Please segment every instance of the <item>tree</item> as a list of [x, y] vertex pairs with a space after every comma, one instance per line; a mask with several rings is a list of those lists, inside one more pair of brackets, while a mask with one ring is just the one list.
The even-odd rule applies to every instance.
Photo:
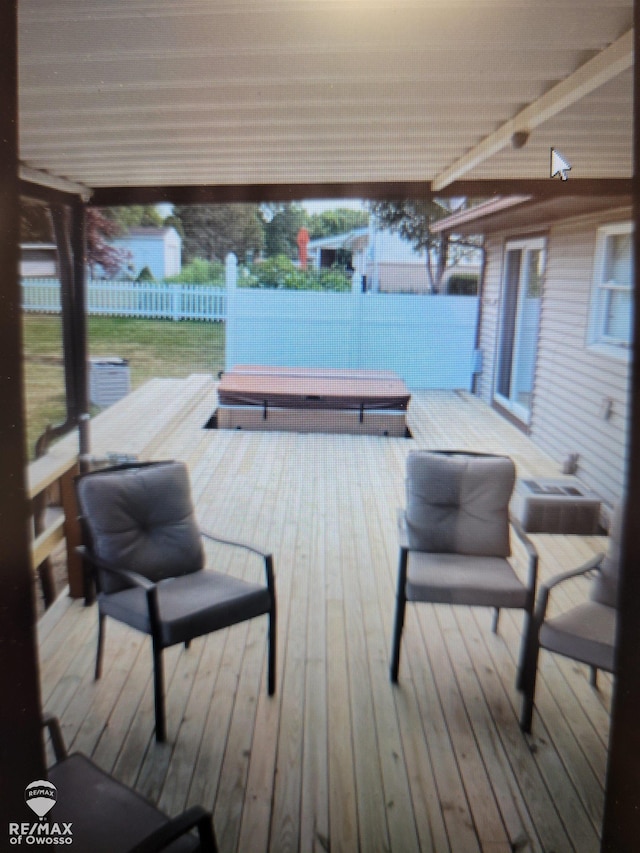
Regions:
[[292, 259], [296, 258], [298, 253], [297, 238], [298, 233], [302, 227], [306, 227], [308, 216], [306, 212], [299, 204], [293, 203], [269, 205], [263, 205], [264, 232], [265, 236], [265, 252], [268, 257], [274, 257], [278, 255], [283, 255]]
[[118, 224], [121, 234], [134, 227], [160, 227], [164, 224], [162, 216], [154, 205], [130, 205], [123, 206], [104, 208], [103, 213], [105, 217]]
[[369, 209], [381, 223], [410, 242], [416, 250], [425, 250], [426, 264], [430, 290], [436, 293], [440, 292], [442, 277], [447, 264], [449, 238], [447, 234], [433, 234], [429, 228], [432, 224], [448, 215], [451, 211], [438, 201], [416, 200], [369, 202]]
[[[120, 225], [113, 219], [107, 217], [101, 209], [93, 207], [86, 207], [86, 262], [93, 276], [98, 266], [109, 276], [116, 276], [130, 260], [129, 251], [116, 249], [109, 241], [121, 233]], [[54, 242], [53, 232], [49, 209], [45, 204], [22, 198], [21, 202], [20, 217], [20, 240], [26, 242]]]
[[365, 210], [356, 210], [348, 208], [338, 208], [309, 215], [307, 226], [312, 240], [349, 232], [357, 228], [366, 227], [369, 221], [369, 213]]
[[431, 233], [431, 225], [449, 215], [451, 211], [444, 201], [413, 200], [394, 202], [369, 202], [368, 207], [380, 222], [409, 241], [415, 249], [425, 249], [427, 271], [431, 290], [436, 293], [440, 293], [443, 274], [448, 264], [456, 263], [466, 254], [477, 250], [480, 244], [472, 239], [464, 239], [444, 233]]
[[212, 261], [224, 261], [229, 252], [233, 252], [240, 259], [244, 260], [249, 253], [258, 252], [262, 249], [264, 242], [263, 222], [258, 205], [248, 204], [216, 204], [212, 205], [186, 205], [174, 206], [173, 216], [181, 221], [184, 233], [183, 248], [186, 263], [196, 258]]
[[120, 235], [121, 231], [120, 225], [112, 219], [108, 218], [100, 208], [92, 207], [86, 207], [86, 261], [93, 277], [99, 265], [107, 276], [114, 277], [129, 263], [131, 257], [129, 251], [115, 248], [109, 241]]
[[43, 204], [24, 198], [20, 198], [20, 238], [21, 242], [42, 242], [51, 243], [53, 239], [52, 228], [48, 207]]

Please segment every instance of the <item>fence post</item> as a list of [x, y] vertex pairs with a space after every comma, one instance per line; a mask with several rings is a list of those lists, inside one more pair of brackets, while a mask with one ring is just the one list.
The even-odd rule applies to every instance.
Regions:
[[237, 283], [237, 258], [233, 253], [229, 253], [226, 257], [225, 266], [225, 273], [226, 287], [228, 291], [235, 290]]
[[171, 301], [171, 317], [173, 321], [177, 321], [181, 319], [181, 285], [177, 284], [170, 284]]

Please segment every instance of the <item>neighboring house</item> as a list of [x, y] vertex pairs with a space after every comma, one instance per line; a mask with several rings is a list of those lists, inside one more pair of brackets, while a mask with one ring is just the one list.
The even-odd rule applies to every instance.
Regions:
[[[399, 235], [373, 225], [334, 236], [310, 241], [308, 245], [308, 255], [311, 266], [318, 269], [331, 267], [336, 263], [345, 267], [353, 272], [353, 290], [397, 293], [429, 293], [430, 287], [426, 265], [426, 251], [414, 249], [409, 242]], [[479, 276], [480, 268], [479, 253], [446, 270], [443, 280], [443, 288], [446, 293], [447, 282], [454, 273], [463, 273]]]
[[568, 198], [551, 200], [521, 200], [508, 210], [496, 210], [493, 202], [438, 223], [438, 229], [485, 237], [486, 265], [482, 288], [478, 340], [483, 365], [475, 383], [475, 393], [520, 427], [561, 466], [577, 459], [575, 474], [610, 506], [620, 499], [625, 478], [631, 349], [632, 283], [632, 212], [629, 198]]
[[156, 228], [152, 227], [135, 227], [130, 229], [127, 234], [111, 241], [115, 248], [129, 253], [126, 274], [134, 279], [138, 277], [142, 270], [148, 268], [154, 279], [161, 280], [178, 274], [181, 269], [181, 251], [182, 239], [178, 233], [172, 226]]
[[308, 266], [314, 269], [329, 269], [337, 265], [352, 273], [352, 286], [355, 291], [365, 289], [363, 285], [363, 276], [365, 272], [364, 259], [369, 239], [369, 227], [361, 227], [347, 232], [325, 238], [321, 238], [309, 241], [307, 248]]
[[47, 243], [20, 243], [20, 276], [23, 278], [35, 278], [56, 277], [58, 273], [57, 252], [57, 248], [55, 244]]

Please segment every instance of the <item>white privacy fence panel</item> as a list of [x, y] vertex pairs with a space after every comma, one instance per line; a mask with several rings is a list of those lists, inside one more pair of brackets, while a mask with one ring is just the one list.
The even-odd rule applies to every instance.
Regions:
[[[225, 288], [206, 285], [145, 283], [114, 281], [90, 281], [87, 286], [87, 313], [95, 315], [182, 320], [223, 321], [226, 317], [226, 292]], [[22, 281], [22, 306], [24, 311], [43, 313], [60, 313], [60, 283], [54, 279], [30, 279]]]
[[238, 289], [230, 289], [226, 328], [226, 369], [241, 364], [379, 369], [395, 370], [411, 388], [470, 389], [473, 377], [476, 333], [479, 301], [477, 297], [430, 295], [352, 294]]

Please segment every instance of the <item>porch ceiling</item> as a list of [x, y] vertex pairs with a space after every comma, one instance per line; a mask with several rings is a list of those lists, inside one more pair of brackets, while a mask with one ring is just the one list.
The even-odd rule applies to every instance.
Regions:
[[[614, 46], [632, 27], [632, 0], [566, 0], [562, 4], [529, 0], [276, 0], [184, 0], [178, 4], [162, 0], [21, 0], [19, 5], [20, 151], [22, 165], [92, 187], [352, 183], [419, 181], [445, 187], [453, 174], [465, 179], [549, 178], [549, 146], [556, 146], [572, 164], [571, 178], [631, 177], [632, 79], [629, 38]], [[528, 145], [517, 151], [510, 146], [511, 119], [523, 114], [532, 132]], [[577, 71], [608, 48], [599, 73], [585, 85]], [[553, 89], [568, 79], [569, 98], [556, 99]], [[543, 95], [554, 103], [550, 114], [537, 107]], [[479, 146], [488, 136], [490, 156]]]

